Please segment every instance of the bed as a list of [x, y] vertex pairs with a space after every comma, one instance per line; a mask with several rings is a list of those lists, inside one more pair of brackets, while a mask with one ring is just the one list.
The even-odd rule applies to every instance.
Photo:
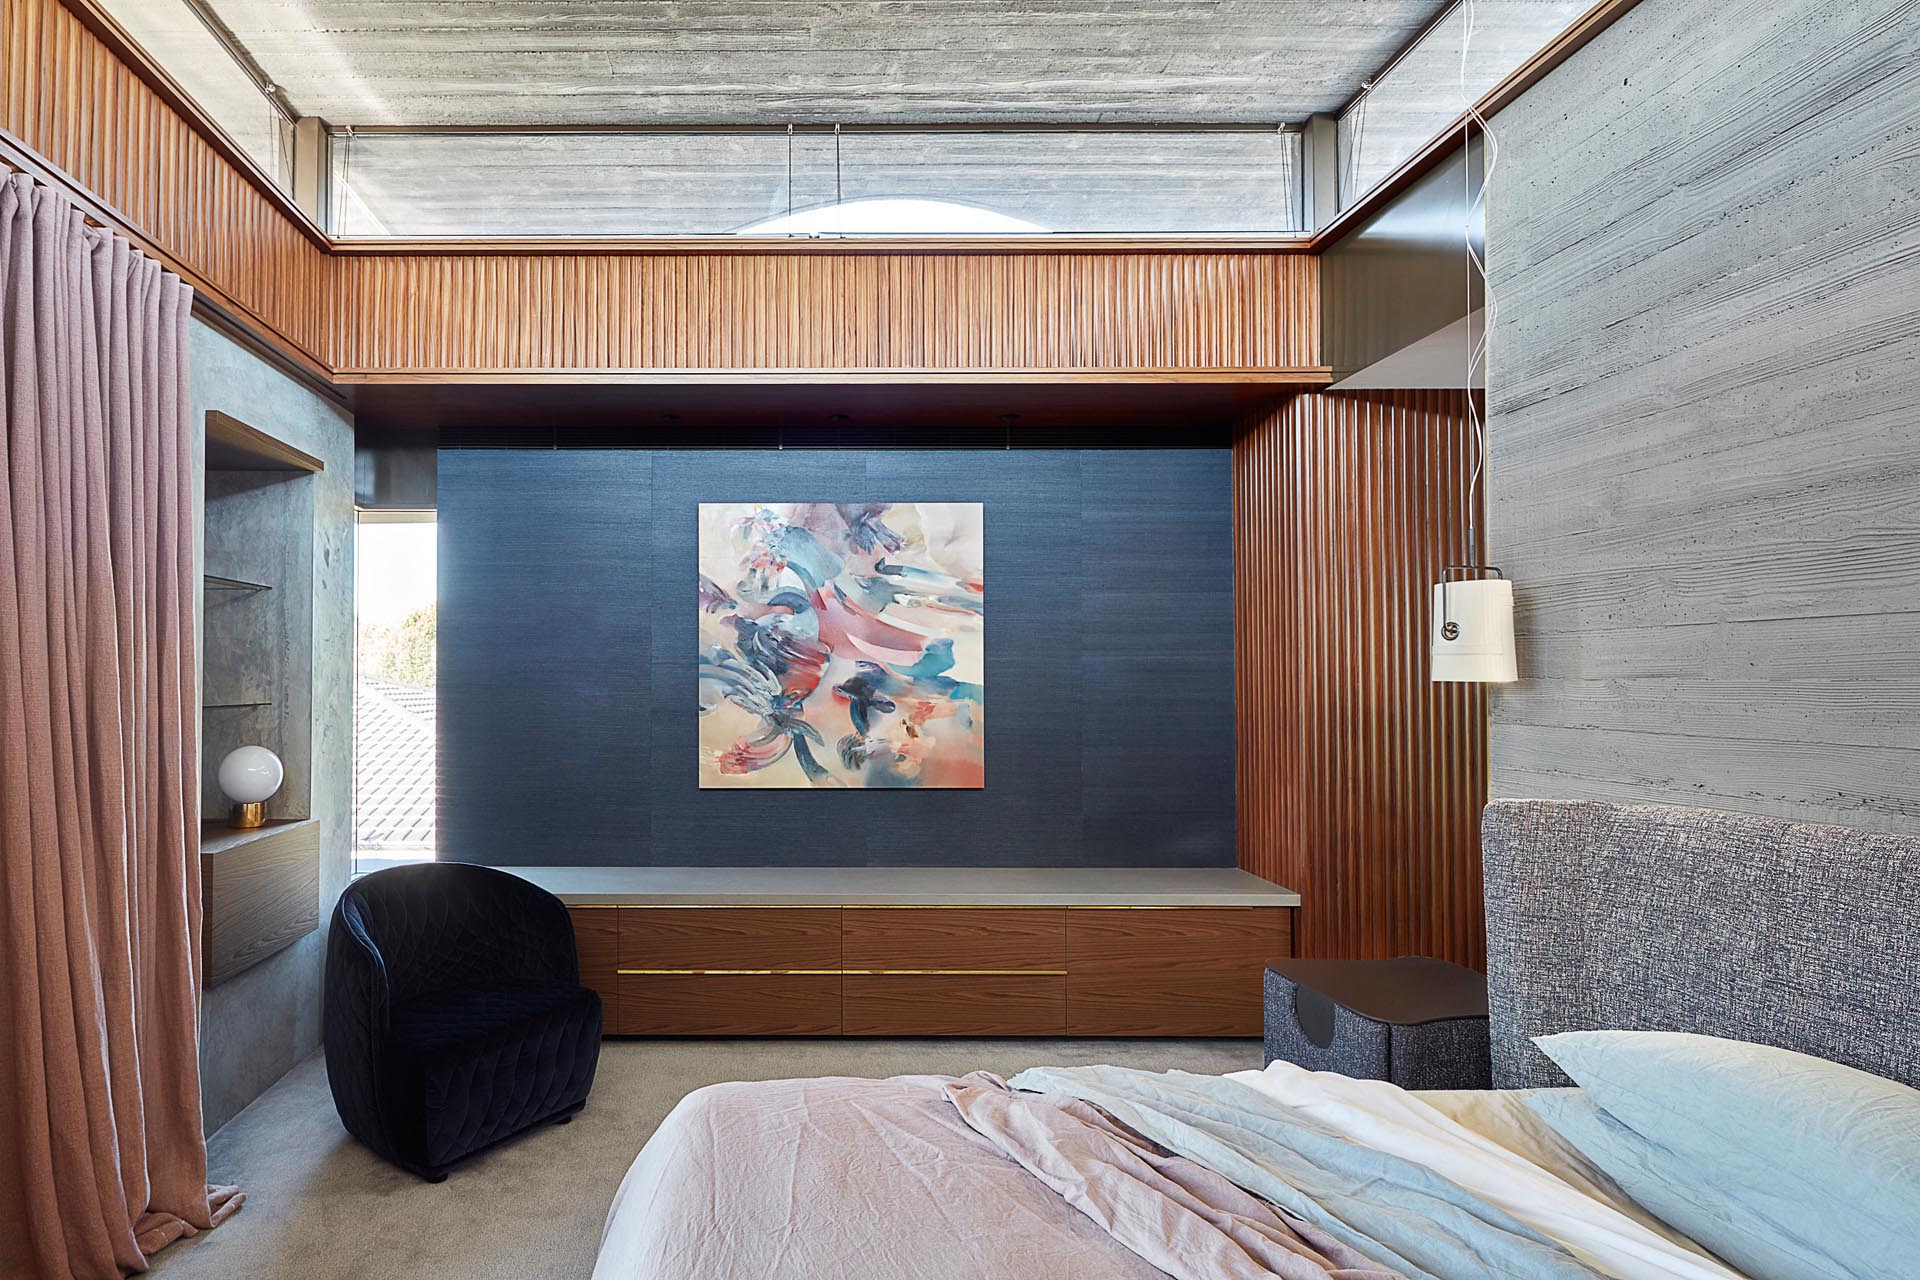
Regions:
[[[1920, 1133], [1920, 1033], [1920, 839], [1697, 810], [1564, 802], [1495, 802], [1484, 820], [1495, 1090], [1418, 1094], [1288, 1066], [1216, 1077], [1102, 1067], [1030, 1070], [1007, 1082], [991, 1076], [799, 1080], [710, 1086], [684, 1098], [635, 1159], [610, 1209], [595, 1274], [598, 1280], [721, 1280], [763, 1276], [956, 1280], [967, 1277], [1277, 1277], [1348, 1280], [1489, 1276], [1790, 1280], [1809, 1275], [1920, 1276], [1891, 1234], [1920, 1227], [1920, 1180], [1898, 1137]], [[1749, 1161], [1764, 1167], [1719, 1169], [1722, 1147], [1746, 1147], [1746, 1133], [1697, 1135], [1693, 1118], [1738, 1101], [1757, 1090], [1745, 1115], [1775, 1117], [1792, 1136], [1821, 1131], [1821, 1150], [1860, 1144], [1835, 1159]], [[1669, 1114], [1648, 1111], [1667, 1081], [1697, 1076], [1712, 1088]], [[1630, 1072], [1647, 1054], [1665, 1065], [1655, 1087]]]

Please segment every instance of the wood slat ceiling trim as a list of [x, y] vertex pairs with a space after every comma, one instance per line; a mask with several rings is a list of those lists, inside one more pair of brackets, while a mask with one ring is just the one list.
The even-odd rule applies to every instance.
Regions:
[[572, 384], [614, 387], [694, 388], [787, 386], [850, 387], [882, 385], [936, 387], [1089, 387], [1163, 386], [1264, 388], [1279, 392], [1331, 385], [1334, 373], [1328, 365], [1265, 369], [1114, 368], [1090, 366], [1066, 368], [972, 366], [963, 368], [895, 367], [808, 367], [716, 368], [474, 369], [451, 367], [397, 371], [337, 371], [333, 380], [344, 386], [402, 383], [442, 383], [467, 387]]
[[1128, 254], [1053, 256], [903, 256], [809, 257], [744, 253], [726, 256], [634, 256], [340, 257], [334, 279], [337, 331], [332, 363], [343, 377], [400, 370], [945, 370], [1292, 372], [1318, 378], [1318, 261], [1300, 255]]

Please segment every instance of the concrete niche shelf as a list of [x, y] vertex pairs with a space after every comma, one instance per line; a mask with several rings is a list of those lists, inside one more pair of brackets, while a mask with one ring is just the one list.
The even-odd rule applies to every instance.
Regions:
[[[317, 928], [319, 908], [319, 825], [312, 814], [314, 505], [312, 478], [322, 462], [223, 412], [207, 413], [202, 596], [202, 812], [209, 820], [202, 829], [203, 984], [211, 987], [284, 949]], [[277, 753], [286, 769], [283, 785], [268, 803], [266, 826], [241, 832], [226, 827], [227, 800], [216, 783], [219, 761], [241, 745], [261, 745]]]

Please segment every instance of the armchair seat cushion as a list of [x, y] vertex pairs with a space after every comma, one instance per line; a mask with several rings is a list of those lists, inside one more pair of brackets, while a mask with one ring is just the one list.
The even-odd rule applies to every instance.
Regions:
[[519, 982], [495, 987], [450, 989], [423, 995], [392, 1010], [387, 1062], [394, 1097], [412, 1100], [419, 1128], [401, 1141], [411, 1162], [435, 1169], [570, 1108], [586, 1095], [594, 1073], [602, 1027], [600, 1000], [592, 990], [565, 982]]

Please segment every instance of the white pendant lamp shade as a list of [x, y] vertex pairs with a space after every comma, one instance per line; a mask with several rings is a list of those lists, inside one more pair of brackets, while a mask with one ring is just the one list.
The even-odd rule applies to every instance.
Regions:
[[223, 794], [237, 804], [255, 804], [264, 802], [276, 793], [283, 781], [283, 766], [278, 757], [266, 747], [250, 745], [237, 748], [223, 758], [218, 768], [218, 783]]
[[1517, 679], [1512, 582], [1502, 576], [1484, 579], [1444, 582], [1433, 588], [1431, 677], [1434, 682], [1507, 683]]

